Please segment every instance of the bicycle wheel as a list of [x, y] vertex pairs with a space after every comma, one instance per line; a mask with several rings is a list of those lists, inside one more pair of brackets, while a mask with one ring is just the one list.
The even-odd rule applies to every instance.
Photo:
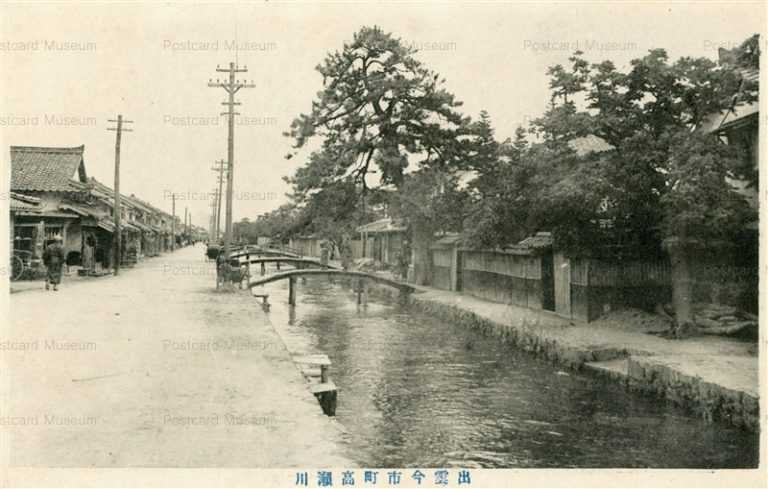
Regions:
[[15, 281], [19, 279], [22, 275], [24, 271], [24, 264], [21, 258], [17, 256], [12, 256], [11, 261], [11, 280]]

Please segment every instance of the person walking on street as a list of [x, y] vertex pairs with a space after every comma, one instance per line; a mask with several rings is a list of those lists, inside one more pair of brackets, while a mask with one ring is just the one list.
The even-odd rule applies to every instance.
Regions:
[[57, 286], [61, 281], [62, 273], [62, 269], [65, 262], [65, 255], [62, 243], [62, 237], [58, 235], [54, 237], [54, 242], [46, 247], [43, 254], [43, 262], [47, 269], [47, 274], [45, 288], [47, 291], [53, 284], [53, 290], [58, 291]]

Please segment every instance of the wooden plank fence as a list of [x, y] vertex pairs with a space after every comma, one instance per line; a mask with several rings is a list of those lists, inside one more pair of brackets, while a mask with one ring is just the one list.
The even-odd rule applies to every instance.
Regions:
[[636, 261], [617, 263], [612, 263], [592, 259], [588, 260], [572, 260], [571, 284], [582, 286], [607, 287], [631, 287], [654, 286], [665, 286], [671, 284], [671, 266], [668, 260]]
[[541, 278], [541, 267], [538, 257], [525, 255], [514, 254], [509, 252], [492, 250], [468, 250], [462, 249], [463, 270], [491, 273], [501, 275], [505, 275], [511, 277], [540, 280]]

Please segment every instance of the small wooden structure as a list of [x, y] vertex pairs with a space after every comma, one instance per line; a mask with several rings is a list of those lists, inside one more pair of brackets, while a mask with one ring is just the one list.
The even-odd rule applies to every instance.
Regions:
[[[401, 294], [410, 294], [416, 290], [413, 286], [381, 276], [363, 272], [339, 270], [321, 269], [297, 269], [274, 274], [259, 279], [248, 284], [250, 288], [285, 279], [289, 279], [289, 305], [296, 305], [296, 278], [310, 276], [327, 276], [332, 278], [336, 276], [344, 276], [364, 280], [368, 280], [395, 288], [399, 290]], [[362, 294], [364, 290], [358, 289], [358, 293]]]
[[280, 271], [281, 264], [287, 264], [295, 266], [297, 268], [304, 268], [308, 266], [314, 266], [322, 268], [335, 269], [339, 268], [312, 259], [298, 258], [282, 256], [265, 257], [259, 257], [251, 258], [247, 255], [242, 255], [237, 259], [245, 257], [245, 260], [240, 263], [251, 265], [252, 264], [260, 264], [261, 274], [263, 277], [266, 273], [266, 263], [275, 263], [278, 271]]
[[239, 258], [248, 256], [252, 255], [257, 256], [271, 256], [278, 257], [297, 258], [301, 258], [300, 256], [290, 252], [284, 252], [273, 250], [264, 249], [255, 247], [250, 247], [234, 251], [230, 255], [230, 259], [235, 258]]
[[334, 383], [330, 380], [329, 373], [331, 362], [328, 356], [323, 354], [310, 355], [293, 357], [293, 361], [299, 365], [302, 373], [309, 384], [310, 390], [318, 400], [324, 413], [329, 416], [335, 416], [337, 404], [337, 388]]
[[269, 295], [270, 294], [252, 294], [254, 298], [261, 298], [262, 300], [262, 309], [266, 312], [270, 311], [271, 305], [268, 301]]

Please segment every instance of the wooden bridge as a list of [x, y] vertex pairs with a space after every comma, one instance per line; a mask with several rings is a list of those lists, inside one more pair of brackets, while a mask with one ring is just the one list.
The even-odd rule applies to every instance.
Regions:
[[276, 256], [274, 257], [266, 257], [250, 258], [240, 263], [257, 264], [261, 264], [261, 275], [264, 276], [266, 271], [265, 266], [266, 263], [276, 263], [278, 272], [280, 269], [280, 265], [285, 264], [294, 265], [298, 269], [303, 269], [308, 266], [314, 266], [326, 269], [335, 270], [339, 268], [311, 259], [303, 258], [281, 257]]
[[[296, 301], [296, 278], [311, 276], [346, 277], [357, 278], [361, 280], [367, 280], [389, 286], [398, 289], [401, 294], [408, 294], [413, 293], [416, 289], [409, 285], [384, 277], [364, 272], [333, 269], [298, 269], [278, 273], [263, 277], [248, 284], [249, 288], [263, 285], [280, 280], [289, 279], [289, 304], [295, 305]], [[358, 302], [363, 291], [358, 290]]]
[[274, 250], [270, 250], [258, 248], [250, 248], [250, 249], [238, 251], [234, 253], [230, 254], [230, 259], [238, 258], [252, 255], [263, 256], [276, 256], [292, 258], [301, 258], [297, 255], [292, 253]]

